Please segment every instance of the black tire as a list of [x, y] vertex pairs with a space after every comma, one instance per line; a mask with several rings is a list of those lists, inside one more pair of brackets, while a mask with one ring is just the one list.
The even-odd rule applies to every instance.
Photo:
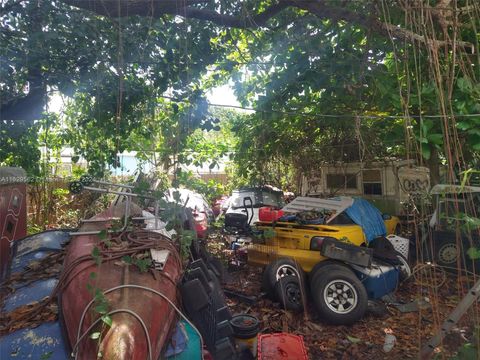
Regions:
[[289, 276], [298, 277], [300, 282], [305, 283], [305, 275], [302, 269], [293, 259], [289, 258], [278, 258], [268, 265], [264, 275], [267, 279], [265, 280], [267, 289], [272, 289], [274, 293], [275, 286], [278, 281], [283, 277]]
[[276, 283], [275, 288], [275, 297], [280, 303], [284, 309], [291, 310], [297, 312], [301, 312], [303, 309], [303, 299], [302, 295], [305, 294], [305, 289], [302, 289], [298, 277], [292, 276], [287, 276], [282, 278]]
[[432, 250], [428, 243], [425, 245], [426, 249], [427, 259], [431, 260], [438, 265], [444, 267], [446, 271], [455, 272], [458, 270], [458, 257], [460, 257], [461, 270], [475, 271], [478, 275], [480, 271], [480, 260], [474, 260], [473, 262], [468, 253], [469, 248], [471, 247], [468, 239], [462, 236], [460, 243], [461, 249], [458, 249], [458, 246], [455, 233], [446, 231], [444, 232], [434, 232], [433, 239], [433, 255], [431, 254]]
[[262, 289], [270, 299], [274, 299], [275, 295], [274, 292], [274, 288], [270, 282], [270, 277], [269, 272], [270, 274], [273, 263], [269, 263], [264, 269], [262, 276]]
[[324, 267], [318, 271], [312, 284], [312, 296], [315, 306], [321, 317], [331, 324], [342, 325], [346, 325], [354, 323], [363, 317], [368, 307], [368, 296], [365, 288], [355, 274], [345, 266], [338, 265], [334, 266], [328, 266]]
[[[424, 245], [424, 254], [425, 260], [433, 261], [436, 264], [444, 268], [448, 271], [454, 271], [457, 267], [457, 257], [461, 254], [458, 250], [457, 242], [454, 233], [442, 232], [434, 232], [433, 237], [427, 241]], [[429, 243], [431, 239], [433, 243]]]
[[212, 271], [220, 282], [221, 283], [223, 283], [225, 270], [224, 271], [224, 266], [221, 260], [212, 256], [211, 255], [207, 263], [208, 266]]
[[346, 268], [341, 262], [334, 260], [332, 260], [328, 259], [330, 260], [325, 260], [318, 263], [314, 266], [309, 274], [309, 284], [312, 289], [312, 285], [320, 269], [322, 269], [325, 267], [329, 266], [334, 266], [338, 269], [338, 266], [343, 266]]

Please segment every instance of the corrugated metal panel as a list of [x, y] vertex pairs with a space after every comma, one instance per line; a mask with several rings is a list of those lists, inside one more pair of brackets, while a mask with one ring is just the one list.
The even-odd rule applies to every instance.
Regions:
[[335, 211], [335, 214], [327, 220], [327, 224], [335, 218], [335, 217], [353, 204], [353, 198], [349, 197], [340, 197], [332, 199], [325, 199], [309, 197], [298, 197], [281, 209], [285, 212], [292, 213], [313, 210], [320, 210], [324, 209], [331, 210]]

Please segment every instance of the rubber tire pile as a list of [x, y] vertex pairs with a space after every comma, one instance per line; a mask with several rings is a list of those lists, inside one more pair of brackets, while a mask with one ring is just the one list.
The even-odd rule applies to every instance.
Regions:
[[[308, 277], [309, 289], [304, 285], [307, 283], [305, 274], [292, 258], [280, 258], [267, 265], [263, 274], [262, 285], [263, 290], [269, 298], [280, 303], [284, 309], [299, 312], [303, 310], [307, 296], [309, 294], [321, 318], [332, 324], [345, 325], [358, 321], [366, 312], [368, 304], [368, 297], [365, 288], [351, 269], [335, 261], [322, 261], [313, 268]], [[347, 306], [346, 311], [337, 311], [328, 303], [328, 299], [332, 299], [332, 293], [339, 307]]]

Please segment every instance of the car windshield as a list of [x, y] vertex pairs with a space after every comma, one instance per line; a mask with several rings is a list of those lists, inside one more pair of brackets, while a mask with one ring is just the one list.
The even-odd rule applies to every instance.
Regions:
[[251, 199], [254, 207], [267, 206], [281, 207], [284, 205], [282, 193], [278, 192], [265, 191], [260, 189], [256, 190], [242, 191], [233, 191], [232, 195], [229, 201], [230, 206], [235, 209], [244, 207], [244, 199], [248, 197]]

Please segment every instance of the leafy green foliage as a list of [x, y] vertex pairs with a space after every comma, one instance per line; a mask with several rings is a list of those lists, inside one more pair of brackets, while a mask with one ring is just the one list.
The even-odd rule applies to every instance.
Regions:
[[90, 335], [90, 339], [96, 340], [100, 338], [101, 333], [99, 332], [94, 332]]
[[39, 150], [39, 146], [37, 133], [39, 129], [38, 123], [33, 126], [27, 123], [23, 122], [8, 123], [0, 122], [0, 143], [2, 144], [0, 147], [0, 166], [19, 166], [26, 170], [30, 175], [38, 175], [39, 171], [39, 167], [38, 165], [41, 155]]
[[180, 250], [182, 258], [187, 258], [190, 254], [190, 247], [192, 243], [193, 240], [196, 239], [196, 234], [194, 230], [183, 230], [180, 235], [181, 239], [181, 243], [180, 241], [181, 246]]
[[[2, 102], [8, 103], [38, 91], [45, 98], [48, 90], [56, 90], [70, 97], [60, 139], [75, 149], [75, 159], [81, 155], [88, 160], [92, 174], [102, 175], [107, 165], [118, 166], [117, 153], [126, 150], [136, 150], [143, 161], [170, 168], [183, 164], [207, 163], [214, 168], [219, 158], [235, 150], [234, 180], [238, 183], [271, 183], [286, 188], [295, 188], [300, 174], [306, 174], [324, 161], [367, 161], [392, 156], [404, 156], [413, 150], [433, 168], [446, 159], [444, 144], [445, 126], [440, 120], [422, 119], [420, 115], [438, 113], [446, 97], [451, 111], [461, 116], [453, 120], [467, 164], [474, 165], [478, 162], [480, 149], [479, 118], [464, 115], [479, 112], [478, 61], [473, 57], [464, 57], [462, 64], [439, 51], [441, 73], [461, 74], [441, 87], [432, 77], [432, 62], [428, 48], [409, 43], [400, 48], [378, 29], [367, 25], [367, 18], [372, 12], [381, 18], [388, 16], [370, 2], [347, 2], [325, 1], [326, 6], [359, 15], [342, 21], [291, 6], [267, 21], [268, 27], [253, 30], [227, 29], [204, 22], [172, 16], [145, 18], [133, 16], [114, 19], [67, 6], [60, 1], [43, 2], [6, 0], [4, 6], [10, 10], [0, 16], [5, 28], [0, 35], [1, 45], [5, 50], [5, 65], [0, 69]], [[217, 117], [211, 114], [203, 94], [203, 90], [226, 82], [230, 77], [234, 80], [237, 94], [242, 104], [256, 107], [260, 112], [234, 120], [234, 131], [240, 140], [231, 143], [211, 141], [203, 130], [220, 130]], [[0, 149], [0, 163], [19, 164], [33, 171], [39, 155], [30, 156], [38, 146], [32, 124], [17, 125], [13, 135], [12, 127], [2, 123], [0, 137], [8, 145]], [[263, 11], [272, 3], [268, 1], [226, 2], [218, 9], [215, 4], [201, 4], [200, 8], [247, 16]], [[404, 11], [396, 2], [389, 2], [388, 23], [407, 29]], [[476, 19], [461, 18], [469, 25], [459, 27], [462, 40], [478, 45]], [[414, 119], [388, 118], [389, 115], [402, 116], [406, 113], [416, 115]], [[405, 146], [405, 137], [415, 139], [414, 145]], [[164, 98], [168, 89], [169, 96], [182, 101], [177, 103]]]
[[[10, 9], [9, 13], [0, 15], [5, 28], [0, 35], [0, 40], [7, 63], [1, 67], [0, 78], [5, 79], [0, 90], [2, 103], [11, 103], [17, 98], [33, 94], [29, 86], [38, 86], [45, 99], [47, 89], [56, 90], [70, 97], [62, 139], [75, 150], [77, 158], [81, 155], [90, 162], [90, 172], [95, 175], [102, 175], [106, 165], [118, 166], [117, 153], [125, 150], [160, 151], [162, 159], [168, 166], [170, 156], [181, 149], [186, 136], [197, 128], [215, 128], [211, 121], [198, 81], [208, 65], [215, 61], [223, 52], [222, 48], [210, 42], [211, 30], [207, 23], [190, 23], [171, 17], [150, 20], [134, 17], [112, 20], [96, 16], [89, 12], [72, 8], [59, 1], [46, 2], [26, 1], [24, 6], [13, 0], [7, 0], [3, 5]], [[27, 123], [22, 127], [2, 124], [0, 135], [9, 146], [0, 150], [0, 163], [21, 165], [30, 171], [39, 159], [30, 155], [39, 147], [34, 136], [38, 129]], [[168, 88], [174, 97], [188, 101], [188, 106], [170, 103], [161, 98]], [[26, 144], [24, 152], [15, 149]]]
[[205, 181], [198, 178], [194, 176], [193, 172], [189, 171], [177, 171], [177, 183], [179, 186], [183, 186], [188, 189], [190, 189], [203, 195], [204, 195], [207, 200], [211, 202], [211, 201], [227, 192], [226, 187], [220, 183], [212, 179]]
[[93, 259], [97, 266], [99, 266], [102, 262], [102, 257], [101, 252], [99, 248], [95, 246], [92, 250], [91, 255]]
[[40, 356], [40, 360], [47, 360], [51, 358], [53, 354], [53, 351], [49, 351], [44, 353]]
[[[403, 141], [402, 123], [395, 123], [388, 119], [363, 119], [357, 124], [355, 115], [386, 115], [381, 106], [382, 96], [374, 85], [391, 75], [384, 63], [386, 53], [372, 50], [380, 46], [389, 50], [388, 44], [359, 28], [320, 20], [313, 16], [294, 12], [278, 20], [277, 26], [285, 31], [245, 33], [239, 34], [230, 42], [238, 44], [229, 56], [236, 60], [242, 55], [246, 55], [250, 60], [247, 66], [237, 66], [233, 74], [236, 81], [237, 94], [245, 105], [252, 105], [265, 112], [258, 112], [235, 123], [233, 129], [239, 136], [235, 158], [239, 175], [253, 183], [271, 183], [278, 186], [295, 189], [298, 173], [306, 174], [324, 161], [349, 161], [398, 154], [402, 149], [397, 148], [399, 136], [386, 146], [385, 135], [397, 131]], [[363, 143], [368, 143], [366, 156], [361, 156], [360, 142], [356, 135], [358, 125]], [[251, 74], [246, 81], [239, 75], [246, 71]], [[332, 117], [315, 116], [323, 113], [333, 114]], [[400, 104], [398, 96], [390, 101]], [[295, 26], [287, 27], [293, 22]]]
[[[113, 326], [112, 325], [112, 319], [109, 314], [110, 309], [110, 305], [102, 289], [98, 288], [91, 283], [89, 281], [86, 285], [87, 290], [92, 294], [94, 300], [92, 309], [94, 313], [98, 314], [103, 324], [109, 327]], [[101, 331], [93, 331], [89, 337], [94, 340], [100, 342], [102, 337], [101, 335]], [[89, 280], [93, 281], [97, 278], [97, 274], [94, 272], [89, 273]]]
[[152, 265], [152, 261], [147, 251], [139, 256], [124, 256], [122, 257], [122, 261], [128, 265], [134, 265], [138, 268], [140, 272], [147, 272], [151, 265]]
[[262, 234], [264, 238], [269, 239], [273, 238], [274, 236], [275, 238], [276, 232], [272, 229], [268, 229], [264, 230]]
[[472, 247], [467, 250], [467, 254], [471, 260], [476, 260], [480, 259], [480, 250], [478, 248]]

